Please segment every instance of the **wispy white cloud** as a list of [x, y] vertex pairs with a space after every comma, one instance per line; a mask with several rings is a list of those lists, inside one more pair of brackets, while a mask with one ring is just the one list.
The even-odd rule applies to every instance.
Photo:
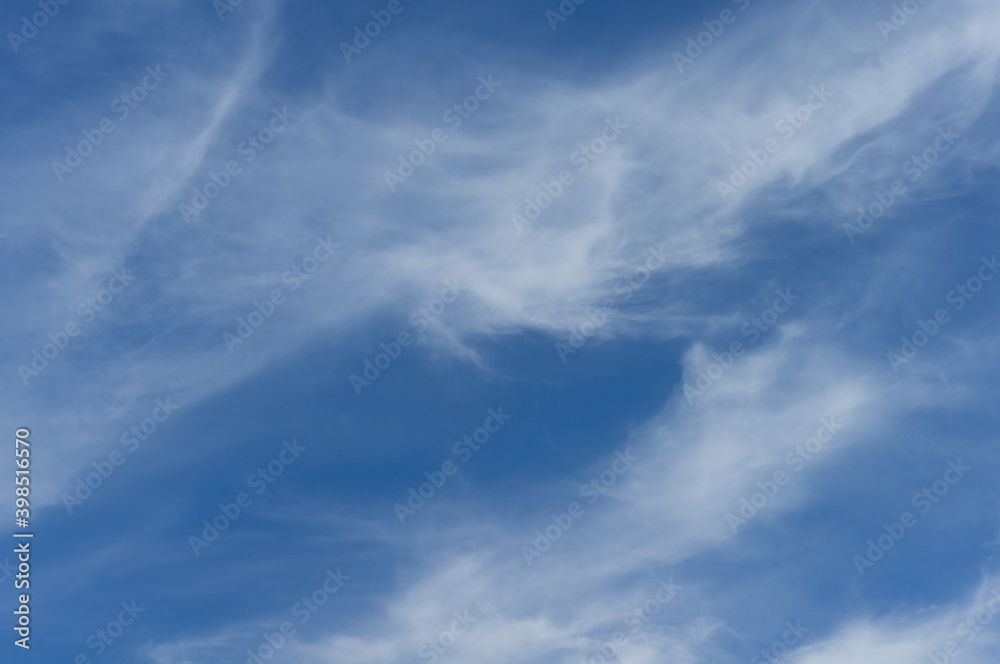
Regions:
[[[470, 337], [532, 330], [561, 339], [589, 308], [604, 301], [652, 244], [669, 258], [637, 302], [610, 318], [600, 337], [706, 338], [743, 319], [739, 304], [722, 312], [672, 283], [725, 274], [732, 264], [759, 259], [745, 240], [774, 231], [774, 216], [794, 197], [825, 191], [835, 209], [813, 215], [838, 230], [845, 217], [942, 125], [971, 129], [995, 90], [1000, 15], [990, 3], [967, 2], [922, 8], [922, 22], [884, 42], [868, 17], [819, 6], [756, 8], [744, 32], [734, 32], [681, 77], [663, 49], [623, 66], [621, 75], [594, 84], [555, 83], [547, 75], [476, 63], [454, 89], [492, 71], [503, 85], [485, 107], [393, 194], [382, 173], [434, 127], [453, 98], [418, 96], [412, 106], [373, 120], [343, 104], [335, 77], [295, 97], [264, 84], [281, 36], [271, 21], [252, 22], [246, 47], [206, 75], [178, 56], [168, 87], [51, 196], [55, 184], [46, 164], [19, 174], [9, 162], [3, 168], [15, 191], [5, 252], [20, 243], [40, 245], [45, 266], [22, 266], [39, 278], [14, 294], [14, 306], [41, 302], [30, 319], [10, 319], [3, 403], [8, 415], [45, 423], [47, 471], [38, 488], [42, 505], [54, 505], [74, 474], [119, 434], [120, 424], [99, 424], [144, 409], [143, 402], [169, 393], [190, 409], [320, 338], [337, 340], [380, 314], [404, 316], [439, 291], [442, 278], [462, 278], [470, 288], [424, 343], [486, 363], [466, 346]], [[367, 522], [364, 531], [426, 561], [386, 599], [385, 610], [323, 637], [296, 640], [275, 658], [307, 663], [412, 661], [422, 644], [447, 629], [454, 611], [475, 610], [480, 619], [447, 653], [451, 661], [577, 661], [621, 627], [631, 604], [656, 591], [656, 577], [701, 555], [726, 553], [734, 538], [725, 516], [828, 416], [844, 419], [830, 456], [848, 454], [862, 441], [876, 446], [894, 418], [938, 397], [932, 357], [902, 390], [879, 354], [868, 358], [837, 343], [828, 330], [842, 330], [858, 310], [878, 306], [874, 296], [855, 305], [813, 298], [692, 404], [679, 389], [652, 420], [607, 448], [631, 446], [643, 460], [531, 568], [509, 542], [531, 543], [533, 530], [483, 504], [474, 512], [443, 501], [452, 522], [433, 537], [414, 524], [416, 546]], [[619, 656], [623, 663], [716, 661], [732, 610], [754, 611], [711, 594], [709, 578], [693, 566], [654, 627], [632, 634]], [[792, 662], [895, 661], [922, 656], [974, 602], [940, 616], [871, 620], [850, 616]], [[192, 186], [230, 160], [243, 136], [258, 129], [275, 106], [290, 108], [295, 122], [188, 228], [177, 211]], [[281, 275], [329, 234], [342, 252], [234, 357], [221, 341], [253, 303], [284, 283]], [[132, 265], [138, 282], [26, 388], [14, 371], [95, 292], [109, 270]], [[249, 631], [249, 627], [153, 647], [149, 655], [162, 664], [208, 661]], [[564, 169], [576, 181], [521, 234], [510, 216]], [[781, 149], [725, 202], [716, 184], [770, 139]], [[801, 480], [754, 519], [770, 527], [821, 497]], [[572, 154], [600, 133], [609, 117], [629, 125], [618, 140], [581, 172]], [[526, 488], [539, 503], [538, 526], [547, 526], [548, 513], [580, 498], [577, 483]], [[788, 138], [775, 127], [822, 85], [833, 94]], [[78, 129], [42, 117], [26, 126], [15, 155], [49, 131], [72, 137]], [[677, 359], [689, 381], [721, 350], [706, 342]], [[491, 542], [491, 554], [470, 558], [450, 543], [471, 530]], [[980, 157], [958, 150], [949, 169], [972, 168]], [[67, 407], [39, 400], [40, 387], [67, 396]], [[959, 357], [974, 357], [981, 339], [962, 339]], [[104, 111], [90, 108], [78, 125], [84, 129]], [[431, 109], [420, 123], [413, 121], [413, 107]]]

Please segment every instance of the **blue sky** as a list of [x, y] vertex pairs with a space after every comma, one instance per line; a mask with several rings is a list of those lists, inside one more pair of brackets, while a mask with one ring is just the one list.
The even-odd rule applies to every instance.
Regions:
[[[185, 0], [15, 1], [3, 5], [0, 265], [5, 291], [0, 410], [8, 431], [31, 428], [33, 560], [31, 651], [4, 643], [3, 662], [394, 664], [403, 662], [592, 663], [994, 663], [1000, 651], [1000, 457], [996, 452], [1000, 232], [997, 228], [999, 8], [981, 0], [945, 3], [571, 2], [458, 3], [429, 0], [367, 3]], [[0, 570], [5, 607], [15, 604], [13, 579]], [[13, 472], [5, 472], [0, 493], [13, 497]]]

